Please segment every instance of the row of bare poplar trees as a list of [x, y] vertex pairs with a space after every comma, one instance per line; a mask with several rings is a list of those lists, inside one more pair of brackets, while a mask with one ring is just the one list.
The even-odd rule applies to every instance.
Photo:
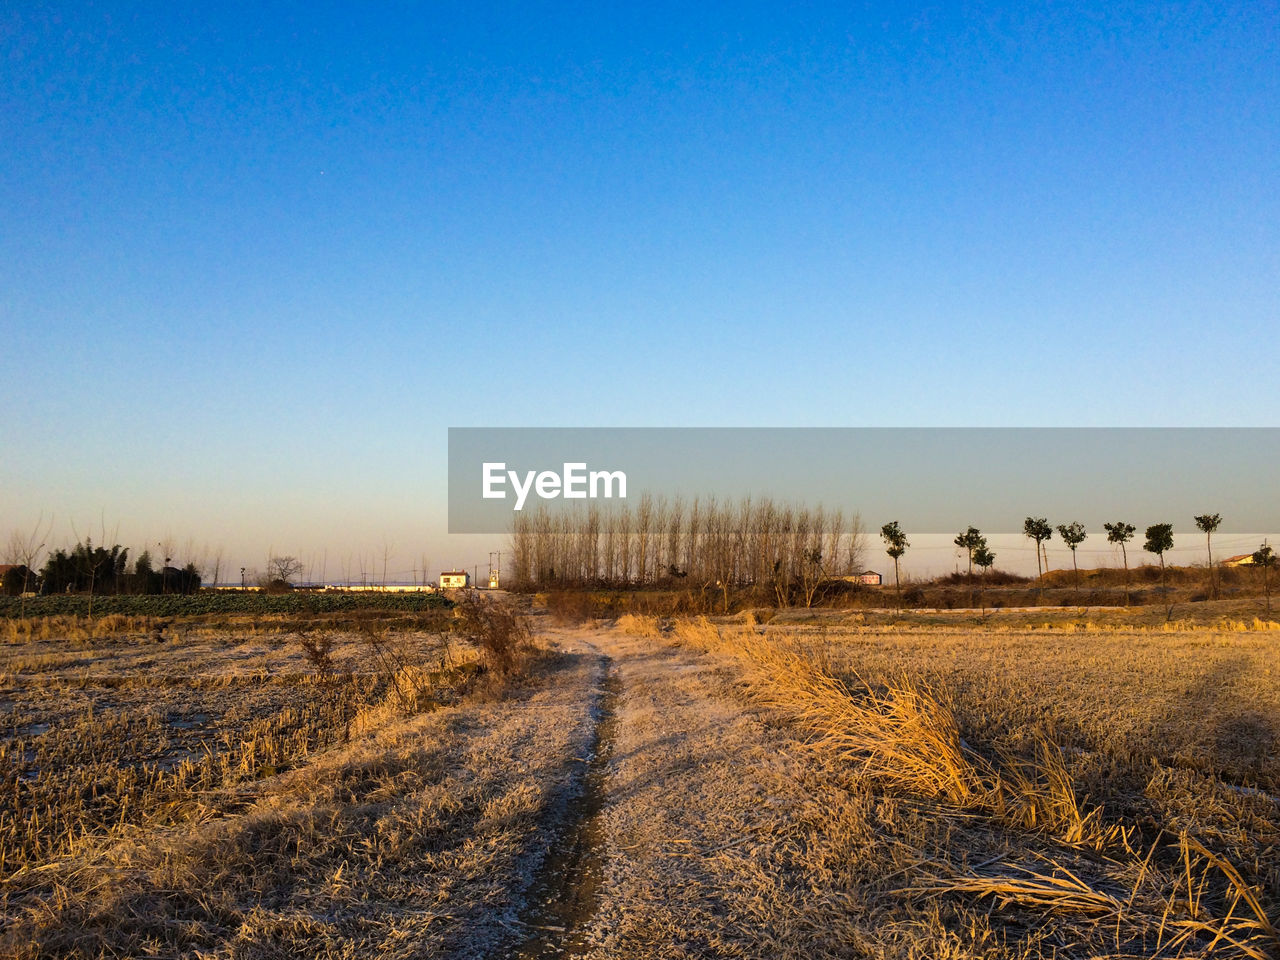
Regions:
[[544, 510], [518, 514], [512, 525], [509, 574], [517, 586], [583, 585], [632, 586], [685, 580], [702, 589], [713, 586], [723, 589], [751, 586], [810, 595], [822, 580], [860, 572], [864, 559], [864, 540], [860, 517], [839, 511], [782, 504], [766, 498], [720, 501], [714, 498], [672, 499], [642, 495], [634, 505], [601, 508], [592, 504], [576, 511], [549, 512]]

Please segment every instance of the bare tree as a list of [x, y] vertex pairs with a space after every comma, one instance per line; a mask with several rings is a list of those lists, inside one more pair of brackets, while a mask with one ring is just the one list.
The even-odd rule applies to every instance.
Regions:
[[382, 584], [385, 588], [387, 584], [387, 570], [389, 557], [393, 546], [384, 539], [383, 547], [382, 568]]
[[[693, 499], [687, 506], [684, 500], [642, 497], [634, 509], [619, 505], [601, 511], [593, 507], [573, 514], [531, 511], [512, 518], [509, 547], [513, 581], [525, 585], [604, 583], [616, 587], [644, 587], [666, 578], [694, 578], [704, 592], [716, 586], [727, 609], [732, 591], [745, 586], [762, 591], [771, 583], [782, 605], [790, 602], [790, 596], [808, 594], [808, 603], [817, 603], [822, 581], [862, 559], [862, 527], [856, 514], [848, 521], [841, 510], [780, 508], [771, 501], [746, 498], [729, 502]], [[822, 558], [821, 575], [814, 583], [814, 565], [805, 560], [806, 553], [816, 551]]]
[[25, 617], [25, 608], [26, 596], [32, 585], [32, 577], [46, 546], [53, 522], [52, 514], [46, 524], [42, 512], [29, 532], [15, 530], [11, 532], [6, 551], [6, 562], [21, 566], [23, 579], [20, 602], [20, 616]]
[[639, 584], [644, 585], [647, 577], [650, 543], [650, 537], [653, 518], [653, 501], [647, 492], [642, 494], [637, 507], [636, 516], [636, 564], [637, 580]]
[[816, 546], [802, 552], [801, 563], [801, 586], [806, 608], [811, 608], [818, 590], [826, 578], [823, 568], [823, 555], [820, 549]]
[[666, 540], [666, 557], [668, 574], [672, 576], [681, 576], [680, 566], [681, 537], [684, 507], [683, 501], [680, 497], [676, 497], [670, 506], [667, 517]]
[[219, 582], [220, 572], [224, 557], [224, 549], [221, 545], [214, 551], [212, 562], [212, 585], [217, 586]]
[[302, 562], [293, 556], [272, 556], [269, 560], [267, 566], [267, 576], [270, 582], [281, 582], [292, 586], [294, 580], [303, 568]]

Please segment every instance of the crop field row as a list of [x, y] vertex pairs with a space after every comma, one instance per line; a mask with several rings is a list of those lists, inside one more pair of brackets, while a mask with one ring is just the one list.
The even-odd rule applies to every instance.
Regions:
[[106, 615], [173, 617], [239, 613], [261, 615], [329, 614], [368, 611], [395, 611], [408, 612], [440, 610], [449, 607], [449, 600], [438, 594], [416, 593], [320, 593], [300, 592], [272, 594], [258, 592], [209, 591], [191, 595], [104, 595], [93, 597], [77, 594], [25, 597], [0, 597], [0, 618]]

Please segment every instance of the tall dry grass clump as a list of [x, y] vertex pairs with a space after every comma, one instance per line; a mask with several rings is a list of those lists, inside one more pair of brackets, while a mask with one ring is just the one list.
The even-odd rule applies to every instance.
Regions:
[[624, 632], [636, 636], [653, 639], [657, 639], [662, 636], [659, 621], [656, 616], [641, 614], [626, 613], [617, 619], [617, 627]]
[[1106, 822], [1101, 807], [1085, 808], [1078, 797], [1075, 782], [1067, 768], [1060, 747], [1042, 734], [1037, 734], [1034, 741], [1033, 754], [1030, 758], [1020, 758], [1002, 752], [1000, 765], [992, 770], [993, 781], [988, 790], [989, 805], [997, 818], [1031, 830], [1044, 829], [1062, 842], [1103, 850], [1116, 846], [1128, 849], [1136, 830], [1117, 823]]
[[713, 650], [720, 640], [719, 628], [704, 615], [692, 618], [679, 618], [672, 622], [671, 637], [679, 644], [698, 650]]
[[[1268, 916], [1255, 888], [1246, 882], [1235, 867], [1184, 831], [1171, 844], [1154, 843], [1148, 854], [1129, 866], [1130, 879], [1108, 890], [1061, 863], [1047, 860], [1032, 868], [1009, 863], [992, 874], [973, 872], [928, 877], [895, 893], [919, 896], [962, 894], [991, 901], [1001, 909], [1024, 908], [1063, 919], [1083, 917], [1089, 925], [1104, 925], [1112, 931], [1117, 947], [1136, 944], [1148, 947], [1137, 956], [1239, 958], [1243, 960], [1270, 960], [1280, 948], [1280, 931]], [[1156, 866], [1155, 855], [1162, 851], [1173, 868]], [[1122, 956], [1136, 955], [1126, 950]]]
[[[728, 643], [749, 663], [756, 698], [785, 712], [815, 737], [813, 748], [858, 766], [863, 772], [897, 788], [962, 804], [972, 803], [987, 792], [983, 770], [973, 754], [965, 749], [954, 715], [930, 690], [906, 678], [877, 690], [865, 684], [856, 689], [834, 675], [809, 651], [795, 644], [781, 645], [753, 636], [734, 636]], [[705, 627], [698, 630], [699, 636], [707, 636]]]

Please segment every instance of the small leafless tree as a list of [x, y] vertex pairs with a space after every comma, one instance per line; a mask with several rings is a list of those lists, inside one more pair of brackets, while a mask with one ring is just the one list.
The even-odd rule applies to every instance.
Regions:
[[212, 561], [212, 580], [211, 585], [216, 586], [220, 580], [220, 572], [224, 557], [224, 548], [220, 545], [213, 554]]
[[801, 586], [806, 608], [812, 608], [816, 596], [825, 579], [823, 567], [823, 554], [816, 546], [802, 552], [801, 563]]
[[293, 581], [301, 571], [303, 566], [300, 560], [293, 556], [273, 556], [268, 560], [267, 569], [267, 578], [273, 582], [278, 581], [292, 585]]
[[53, 516], [46, 523], [42, 512], [29, 532], [16, 530], [11, 532], [5, 555], [6, 562], [18, 565], [23, 568], [23, 581], [20, 602], [20, 616], [25, 617], [25, 608], [26, 596], [32, 585], [31, 578], [46, 545], [53, 523]]

